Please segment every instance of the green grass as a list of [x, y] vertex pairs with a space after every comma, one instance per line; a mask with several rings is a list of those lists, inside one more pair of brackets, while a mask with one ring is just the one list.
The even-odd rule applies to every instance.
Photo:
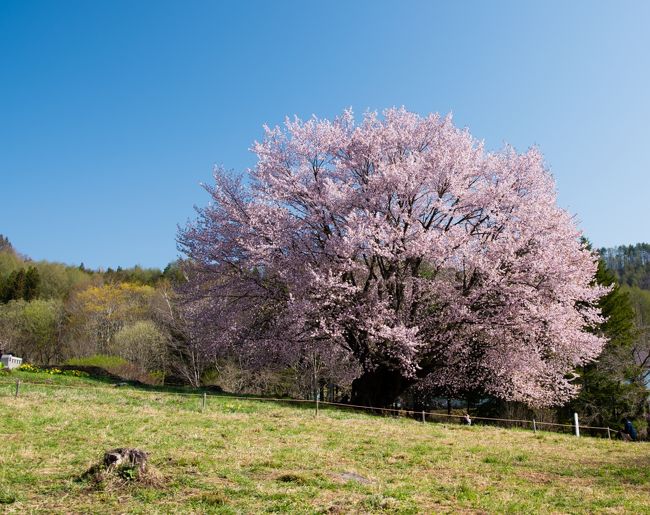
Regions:
[[[209, 396], [206, 410], [201, 413], [199, 396], [129, 388], [114, 388], [87, 378], [47, 377], [54, 385], [22, 385], [19, 397], [14, 399], [13, 375], [0, 376], [0, 512], [14, 513], [371, 513], [375, 512], [408, 513], [504, 512], [517, 513], [650, 513], [650, 446], [548, 433], [416, 422], [408, 419], [384, 418], [342, 410], [322, 409], [317, 419], [310, 406]], [[100, 459], [106, 449], [131, 445], [146, 450], [161, 479], [155, 483], [94, 484], [79, 477]], [[19, 374], [23, 381], [40, 380], [37, 374]]]
[[90, 357], [78, 358], [70, 358], [63, 364], [73, 366], [93, 366], [106, 369], [122, 366], [128, 364], [128, 361], [118, 356], [104, 355], [95, 355]]

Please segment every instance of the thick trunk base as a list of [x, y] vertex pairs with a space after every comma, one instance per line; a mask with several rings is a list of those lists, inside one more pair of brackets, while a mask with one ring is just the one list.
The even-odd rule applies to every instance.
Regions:
[[404, 390], [410, 386], [413, 381], [404, 378], [399, 372], [385, 368], [381, 367], [374, 370], [365, 372], [363, 375], [353, 381], [351, 401], [352, 404], [382, 408], [391, 405]]

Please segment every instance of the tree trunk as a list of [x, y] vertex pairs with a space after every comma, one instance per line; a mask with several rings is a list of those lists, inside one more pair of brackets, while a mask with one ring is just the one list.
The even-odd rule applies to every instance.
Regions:
[[351, 403], [358, 405], [377, 407], [386, 407], [393, 403], [400, 394], [413, 383], [413, 380], [409, 380], [403, 377], [399, 372], [382, 367], [378, 367], [377, 369], [365, 372], [363, 375], [353, 381]]

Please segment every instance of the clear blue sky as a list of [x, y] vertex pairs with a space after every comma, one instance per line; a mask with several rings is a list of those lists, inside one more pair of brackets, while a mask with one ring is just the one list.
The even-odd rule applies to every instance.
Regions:
[[210, 181], [213, 164], [240, 169], [254, 164], [248, 146], [262, 134], [261, 125], [281, 123], [285, 115], [333, 117], [349, 105], [358, 113], [403, 105], [416, 112], [454, 112], [455, 121], [494, 148], [508, 141], [520, 150], [539, 144], [557, 181], [561, 205], [576, 214], [587, 236], [599, 247], [650, 240], [650, 2], [645, 0], [608, 2], [586, 1], [394, 1], [258, 1], [57, 1], [1, 0], [0, 13], [0, 229], [20, 251], [32, 257], [102, 267], [123, 265], [163, 266], [176, 257], [175, 227], [193, 215], [192, 206], [209, 200], [198, 183]]

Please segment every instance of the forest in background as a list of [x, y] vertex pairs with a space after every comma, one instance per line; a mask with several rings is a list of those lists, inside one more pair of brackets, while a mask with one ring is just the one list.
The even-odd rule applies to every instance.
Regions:
[[149, 382], [162, 380], [168, 368], [166, 353], [166, 335], [162, 320], [173, 284], [182, 278], [177, 263], [171, 263], [163, 270], [136, 266], [132, 268], [101, 271], [46, 261], [34, 261], [16, 251], [7, 238], [0, 235], [0, 349], [21, 356], [27, 362], [42, 365], [62, 364], [71, 359], [87, 359], [95, 356], [94, 362], [103, 362], [97, 356], [114, 356], [112, 360], [103, 361], [121, 365], [121, 372], [133, 378]]
[[[35, 261], [17, 252], [6, 237], [0, 235], [0, 351], [11, 352], [38, 366], [58, 365], [99, 366], [121, 377], [151, 384], [184, 383], [194, 386], [215, 384], [231, 392], [310, 397], [320, 394], [343, 399], [352, 377], [347, 370], [337, 370], [335, 364], [298, 361], [292, 366], [280, 368], [252, 366], [244, 354], [215, 355], [210, 352], [211, 346], [200, 339], [194, 326], [198, 322], [183, 317], [181, 290], [186, 279], [188, 264], [181, 261], [172, 262], [163, 269], [135, 267], [100, 270], [45, 261]], [[598, 275], [599, 283], [617, 285], [601, 306], [609, 320], [601, 329], [611, 340], [599, 360], [577, 371], [583, 393], [565, 408], [580, 410], [588, 424], [616, 423], [622, 415], [642, 416], [647, 410], [647, 388], [650, 366], [650, 244], [599, 249], [602, 260]], [[430, 402], [416, 390], [412, 394], [412, 401], [424, 407]]]
[[197, 337], [179, 308], [181, 301], [177, 291], [185, 281], [183, 261], [173, 261], [163, 269], [139, 267], [93, 270], [85, 267], [45, 261], [35, 261], [16, 250], [7, 237], [0, 235], [0, 353], [12, 353], [23, 358], [24, 362], [40, 367], [69, 365], [77, 367], [100, 367], [119, 377], [149, 384], [188, 384], [192, 386], [216, 385], [228, 391], [300, 397], [309, 396], [313, 388], [311, 376], [301, 367], [250, 371], [244, 356], [219, 357], [213, 353], [209, 344]]

